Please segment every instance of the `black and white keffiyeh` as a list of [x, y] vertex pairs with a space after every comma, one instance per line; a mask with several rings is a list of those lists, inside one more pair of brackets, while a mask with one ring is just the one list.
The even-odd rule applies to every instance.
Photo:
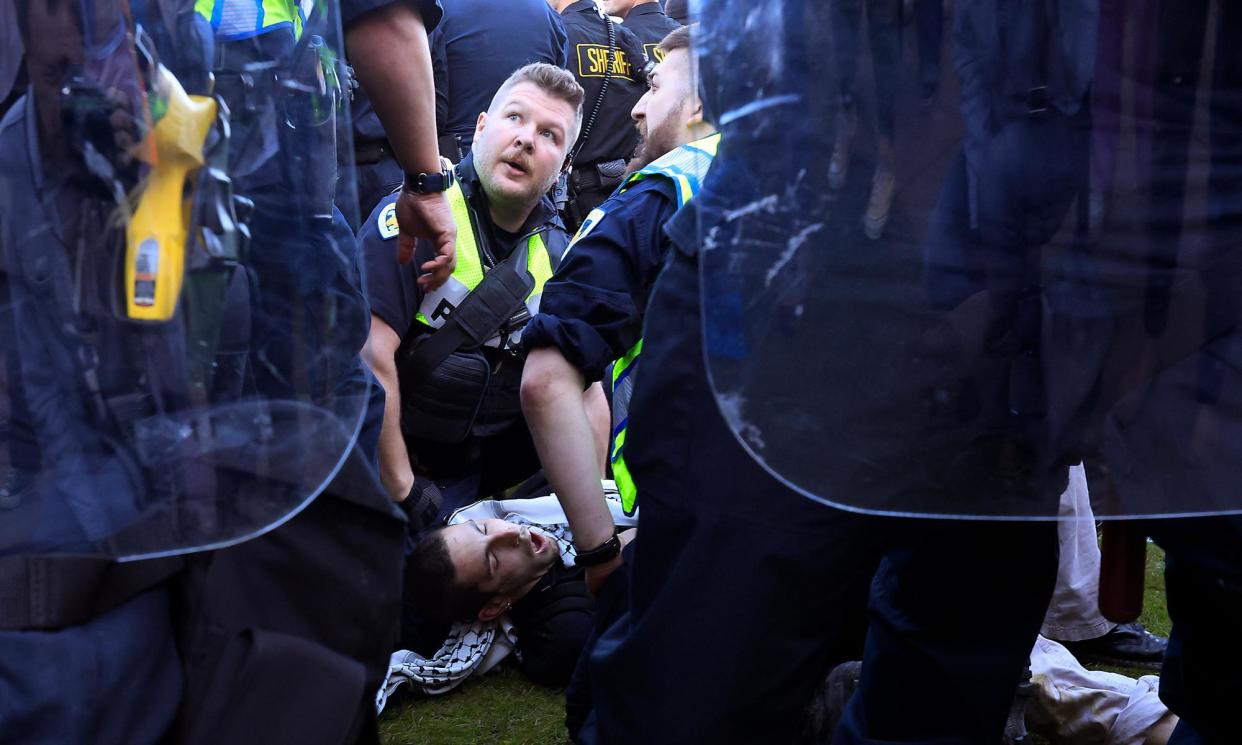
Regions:
[[[425, 694], [436, 695], [449, 692], [472, 675], [486, 673], [513, 651], [517, 640], [516, 631], [506, 615], [489, 622], [477, 621], [454, 624], [444, 644], [429, 659], [409, 650], [398, 650], [391, 655], [387, 679], [376, 695], [377, 711], [382, 711], [390, 695], [406, 682]], [[567, 519], [555, 495], [530, 499], [512, 500], [484, 500], [457, 510], [449, 519], [450, 526], [471, 520], [501, 519], [538, 530], [555, 541], [563, 564], [572, 568], [576, 556]], [[637, 526], [637, 515], [626, 517], [621, 507], [619, 492], [612, 481], [603, 481], [605, 496], [616, 525], [626, 527]]]

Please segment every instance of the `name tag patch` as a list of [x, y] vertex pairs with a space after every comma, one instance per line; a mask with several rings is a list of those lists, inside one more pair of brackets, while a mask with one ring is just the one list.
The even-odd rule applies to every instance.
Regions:
[[618, 49], [610, 61], [608, 46], [599, 44], [577, 44], [577, 57], [579, 77], [604, 77], [611, 62], [611, 72], [614, 77], [623, 77], [634, 82], [632, 63], [624, 51]]

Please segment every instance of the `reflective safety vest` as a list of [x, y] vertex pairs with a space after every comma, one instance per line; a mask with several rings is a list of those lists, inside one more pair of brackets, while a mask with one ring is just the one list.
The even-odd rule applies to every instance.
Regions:
[[295, 38], [300, 36], [305, 18], [301, 5], [292, 0], [195, 0], [195, 11], [210, 23], [218, 40], [231, 41], [248, 38], [266, 33], [280, 27], [292, 27]]
[[[614, 481], [617, 485], [625, 514], [633, 515], [637, 506], [637, 490], [627, 466], [624, 455], [628, 425], [628, 411], [635, 381], [635, 375], [643, 344], [641, 340], [613, 365], [612, 382], [612, 436], [610, 455]], [[720, 139], [718, 133], [678, 148], [631, 175], [618, 189], [617, 194], [622, 193], [639, 181], [650, 178], [666, 178], [673, 186], [679, 210], [698, 193], [703, 179], [716, 154]], [[589, 217], [584, 223], [584, 228], [593, 221]]]
[[[467, 201], [459, 183], [455, 181], [446, 194], [450, 204], [454, 222], [458, 227], [456, 243], [456, 265], [450, 278], [438, 289], [426, 293], [414, 319], [419, 323], [433, 330], [442, 327], [451, 313], [482, 280], [486, 270], [483, 255], [479, 247]], [[539, 303], [544, 285], [553, 275], [553, 259], [544, 240], [542, 229], [528, 235], [525, 248], [527, 269], [534, 280], [534, 286], [524, 302], [532, 318], [538, 312]], [[507, 338], [507, 347], [514, 347], [520, 340], [521, 328]], [[500, 347], [501, 341], [498, 333], [485, 342], [485, 346]]]

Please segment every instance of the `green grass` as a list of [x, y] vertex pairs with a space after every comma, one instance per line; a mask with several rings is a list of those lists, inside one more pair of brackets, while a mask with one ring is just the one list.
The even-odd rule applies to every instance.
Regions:
[[528, 681], [514, 667], [502, 664], [499, 669], [485, 676], [468, 681], [457, 689], [443, 696], [429, 697], [406, 693], [406, 687], [387, 706], [380, 722], [381, 739], [388, 745], [420, 744], [426, 745], [561, 745], [567, 741], [564, 726], [564, 691], [545, 688]]
[[[512, 666], [502, 665], [500, 669], [480, 678], [469, 681], [445, 696], [425, 697], [408, 693], [406, 687], [389, 703], [380, 721], [381, 740], [388, 745], [561, 745], [566, 742], [562, 691], [544, 688], [528, 681]], [[1163, 551], [1149, 544], [1144, 610], [1140, 620], [1154, 633], [1168, 635], [1170, 627], [1164, 595]], [[1151, 671], [1108, 667], [1099, 668], [1137, 678]], [[1048, 742], [1036, 736], [1035, 743]]]

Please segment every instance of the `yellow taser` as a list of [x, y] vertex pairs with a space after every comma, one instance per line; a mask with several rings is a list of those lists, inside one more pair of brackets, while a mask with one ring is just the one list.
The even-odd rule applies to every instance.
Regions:
[[203, 164], [204, 142], [216, 117], [217, 103], [210, 97], [188, 95], [173, 74], [162, 65], [157, 67], [152, 92], [164, 109], [148, 135], [154, 140], [155, 160], [128, 226], [125, 274], [126, 308], [130, 319], [157, 322], [170, 320], [174, 315], [184, 279], [191, 204], [185, 198], [187, 178]]

